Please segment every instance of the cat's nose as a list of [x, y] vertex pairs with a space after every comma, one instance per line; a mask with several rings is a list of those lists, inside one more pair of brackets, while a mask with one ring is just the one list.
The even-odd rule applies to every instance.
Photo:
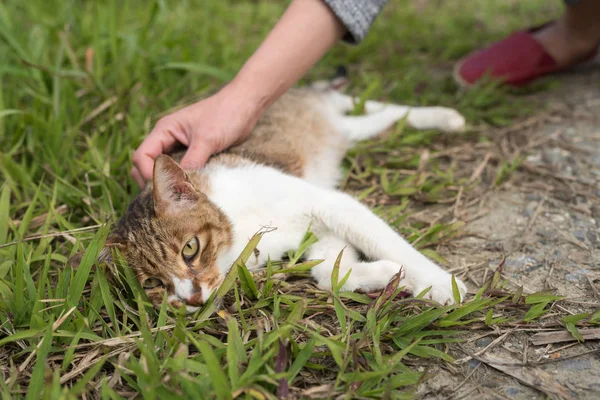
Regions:
[[185, 301], [186, 305], [198, 307], [203, 305], [204, 303], [202, 293], [202, 291], [195, 292], [189, 299], [185, 299]]

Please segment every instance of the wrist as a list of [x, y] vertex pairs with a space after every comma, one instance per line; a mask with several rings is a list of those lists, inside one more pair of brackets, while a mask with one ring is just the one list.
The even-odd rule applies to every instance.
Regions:
[[240, 79], [237, 77], [221, 88], [221, 90], [215, 94], [220, 108], [228, 110], [243, 124], [247, 125], [250, 129], [258, 121], [270, 104], [268, 96], [261, 90], [259, 86], [250, 81]]
[[278, 84], [277, 80], [273, 79], [272, 73], [263, 73], [246, 64], [239, 72], [231, 82], [227, 85], [225, 89], [230, 95], [243, 101], [245, 107], [248, 107], [250, 112], [260, 115], [282, 94], [279, 89], [283, 85]]

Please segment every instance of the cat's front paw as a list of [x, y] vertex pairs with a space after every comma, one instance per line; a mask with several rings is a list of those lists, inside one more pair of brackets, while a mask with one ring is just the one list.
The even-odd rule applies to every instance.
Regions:
[[[424, 298], [433, 300], [443, 305], [451, 305], [455, 303], [452, 286], [452, 275], [444, 271], [433, 273], [426, 277], [412, 277], [407, 275], [405, 282], [406, 289], [414, 294], [412, 295], [417, 295], [426, 289], [431, 288], [425, 295]], [[467, 287], [460, 279], [455, 278], [460, 295], [460, 300], [462, 301], [467, 293]]]
[[[341, 289], [343, 291], [351, 291], [360, 290], [364, 292], [369, 292], [384, 289], [390, 281], [396, 274], [400, 273], [400, 286], [405, 276], [405, 272], [401, 265], [389, 260], [381, 260], [372, 262], [360, 262], [352, 266], [352, 271], [349, 277]], [[319, 282], [319, 286], [329, 289], [331, 288], [331, 280], [323, 282]], [[342, 273], [339, 274], [341, 278]]]

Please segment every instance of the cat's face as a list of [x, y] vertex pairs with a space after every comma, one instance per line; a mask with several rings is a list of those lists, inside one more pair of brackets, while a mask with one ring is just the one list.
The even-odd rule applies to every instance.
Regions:
[[192, 312], [202, 305], [222, 281], [222, 274], [217, 264], [218, 255], [231, 245], [231, 226], [225, 215], [202, 193], [194, 187], [186, 175], [173, 160], [166, 156], [161, 156], [155, 161], [153, 184], [152, 188], [147, 188], [131, 203], [126, 213], [108, 238], [104, 256], [110, 255], [110, 246], [117, 246], [124, 257], [137, 276], [141, 285], [154, 305], [160, 307], [165, 293], [170, 304], [178, 308], [185, 305], [188, 312]]

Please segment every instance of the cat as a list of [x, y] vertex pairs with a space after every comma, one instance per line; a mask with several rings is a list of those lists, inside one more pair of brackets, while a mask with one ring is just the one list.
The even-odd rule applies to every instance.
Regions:
[[[393, 276], [402, 270], [400, 285], [415, 294], [432, 287], [425, 297], [443, 304], [454, 304], [451, 275], [416, 250], [395, 231], [356, 199], [336, 189], [341, 179], [340, 162], [355, 142], [375, 137], [404, 117], [409, 125], [418, 129], [463, 130], [465, 119], [456, 110], [440, 107], [409, 107], [366, 100], [364, 116], [347, 116], [355, 106], [355, 100], [330, 85], [319, 83], [308, 87], [291, 89], [270, 107], [244, 142], [212, 157], [202, 169], [183, 171], [175, 160], [164, 154], [156, 158], [152, 180], [132, 202], [123, 216], [110, 233], [99, 259], [110, 262], [111, 247], [117, 247], [137, 277], [152, 303], [159, 308], [166, 291], [168, 302], [176, 308], [184, 306], [190, 314], [203, 305], [218, 286], [253, 234], [266, 226], [277, 228], [264, 236], [247, 266], [251, 270], [262, 267], [268, 259], [276, 260], [299, 245], [309, 226], [319, 240], [308, 249], [307, 259], [323, 259], [311, 272], [320, 288], [331, 288], [331, 273], [339, 253], [344, 249], [339, 272], [340, 279], [352, 270], [342, 290], [372, 291], [384, 288]], [[456, 280], [462, 298], [468, 290], [462, 281]], [[361, 253], [371, 261], [360, 260]]]

